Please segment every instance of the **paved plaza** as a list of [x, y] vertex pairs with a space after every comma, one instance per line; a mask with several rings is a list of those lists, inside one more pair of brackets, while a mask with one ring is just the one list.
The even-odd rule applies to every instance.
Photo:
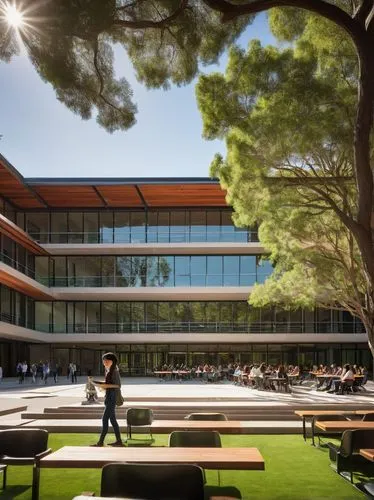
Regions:
[[[221, 383], [213, 384], [206, 384], [196, 380], [180, 383], [176, 381], [160, 381], [155, 378], [122, 378], [122, 392], [125, 398], [126, 406], [139, 403], [143, 405], [159, 403], [165, 406], [198, 408], [203, 406], [212, 408], [226, 406], [227, 408], [240, 406], [249, 409], [259, 407], [268, 407], [270, 412], [272, 407], [282, 406], [287, 407], [331, 404], [344, 405], [374, 405], [374, 383], [369, 381], [366, 386], [366, 392], [362, 391], [346, 395], [338, 395], [319, 392], [310, 387], [296, 385], [292, 387], [292, 393], [253, 390], [247, 387], [238, 386], [226, 381]], [[64, 405], [78, 405], [85, 400], [84, 389], [87, 377], [79, 377], [76, 384], [69, 383], [65, 377], [59, 379], [58, 383], [50, 382], [46, 385], [41, 383], [33, 384], [27, 379], [22, 385], [15, 379], [5, 379], [0, 386], [0, 409], [7, 404], [27, 406], [27, 411], [42, 411], [47, 407], [56, 407]], [[10, 415], [0, 416], [0, 424], [5, 419], [9, 419]], [[20, 417], [20, 411], [12, 415], [12, 419]]]

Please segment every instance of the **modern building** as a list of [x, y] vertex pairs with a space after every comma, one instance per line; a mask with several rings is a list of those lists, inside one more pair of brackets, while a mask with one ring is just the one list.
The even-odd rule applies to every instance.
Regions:
[[101, 354], [111, 349], [119, 354], [122, 371], [130, 375], [142, 375], [165, 363], [185, 363], [192, 365], [203, 362], [222, 364], [235, 360], [245, 363], [257, 362], [302, 364], [348, 362], [371, 365], [371, 358], [362, 324], [347, 312], [323, 310], [286, 312], [272, 308], [256, 310], [250, 308], [247, 299], [253, 285], [264, 280], [273, 271], [257, 238], [256, 229], [236, 229], [231, 221], [232, 210], [225, 204], [225, 195], [217, 181], [205, 178], [25, 178], [0, 154], [0, 363], [8, 376], [14, 373], [17, 360], [57, 362], [65, 371], [69, 361], [75, 361], [82, 373], [99, 371]]

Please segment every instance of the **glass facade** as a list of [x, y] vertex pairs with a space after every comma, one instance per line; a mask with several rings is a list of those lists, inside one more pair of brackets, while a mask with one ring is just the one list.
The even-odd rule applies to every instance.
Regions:
[[0, 284], [0, 320], [9, 323], [33, 329], [34, 327], [34, 300], [4, 285]]
[[56, 333], [190, 333], [356, 333], [363, 333], [364, 329], [360, 321], [345, 313], [334, 311], [325, 311], [330, 319], [320, 322], [320, 309], [311, 312], [300, 310], [281, 314], [274, 309], [253, 309], [245, 301], [221, 302], [202, 301], [178, 302], [167, 301], [147, 302], [83, 302], [79, 301], [71, 302], [55, 301], [57, 302], [35, 302], [35, 330]]
[[182, 210], [126, 210], [115, 210], [80, 212], [75, 211], [61, 212], [17, 212], [17, 224], [23, 229], [29, 233], [32, 238], [41, 243], [169, 243], [200, 242], [258, 242], [258, 237], [256, 228], [250, 230], [235, 227], [231, 219], [232, 211], [228, 209]]
[[0, 261], [4, 262], [4, 263], [30, 277], [35, 278], [35, 256], [20, 245], [14, 242], [14, 241], [3, 234], [0, 234]]
[[35, 256], [35, 274], [38, 281], [48, 286], [63, 287], [193, 287], [251, 286], [258, 282], [262, 282], [272, 273], [272, 267], [269, 261], [264, 260], [261, 255], [171, 255], [103, 256], [91, 256], [64, 256], [51, 258], [42, 256]]

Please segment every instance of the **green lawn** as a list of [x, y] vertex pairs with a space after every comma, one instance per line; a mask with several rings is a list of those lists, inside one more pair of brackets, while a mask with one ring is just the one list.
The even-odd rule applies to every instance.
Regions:
[[[222, 436], [223, 447], [258, 447], [265, 460], [265, 471], [221, 471], [221, 486], [234, 486], [240, 490], [243, 499], [248, 500], [266, 499], [270, 500], [307, 500], [336, 499], [342, 500], [365, 499], [364, 495], [336, 473], [329, 465], [327, 450], [312, 447], [309, 441], [306, 445], [301, 436], [287, 435], [245, 435], [243, 436]], [[41, 470], [40, 500], [69, 500], [83, 491], [95, 491], [98, 496], [100, 490], [100, 471], [91, 469], [68, 470], [58, 469]], [[31, 469], [27, 467], [8, 467], [8, 485], [6, 493], [1, 492], [0, 499], [31, 500]], [[64, 445], [87, 445], [97, 441], [97, 435], [87, 434], [50, 434], [49, 445], [55, 450]], [[207, 471], [207, 484], [217, 485], [217, 471]], [[156, 435], [155, 445], [167, 445], [168, 435]]]

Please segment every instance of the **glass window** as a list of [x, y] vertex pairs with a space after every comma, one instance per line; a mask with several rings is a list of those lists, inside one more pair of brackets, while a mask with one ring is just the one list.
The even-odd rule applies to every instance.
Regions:
[[220, 305], [220, 321], [222, 325], [226, 324], [231, 327], [233, 319], [233, 304], [230, 302], [222, 302], [218, 305]]
[[131, 243], [145, 243], [145, 226], [146, 222], [145, 217], [145, 212], [131, 212]]
[[207, 232], [206, 223], [206, 211], [190, 211], [190, 225], [191, 223], [190, 232], [190, 242], [202, 242], [206, 241], [206, 230]]
[[224, 256], [223, 260], [224, 278], [224, 286], [239, 286], [239, 256]]
[[50, 239], [51, 243], [67, 243], [68, 239], [67, 240], [68, 232], [67, 217], [67, 213], [51, 212], [51, 237]]
[[49, 243], [49, 213], [47, 212], [38, 213], [34, 212], [26, 213], [26, 230], [32, 238], [41, 243]]
[[147, 286], [147, 256], [134, 256], [130, 258], [132, 263], [131, 272], [131, 277], [130, 286], [139, 287], [143, 287]]
[[2, 259], [4, 263], [12, 267], [15, 267], [16, 261], [16, 246], [14, 242], [9, 238], [3, 234], [2, 239]]
[[116, 333], [117, 331], [116, 323], [117, 323], [117, 302], [102, 302], [101, 307], [101, 317], [102, 315], [101, 322], [102, 322], [101, 329], [102, 333]]
[[249, 286], [253, 285], [256, 281], [256, 256], [251, 255], [249, 256], [240, 256], [240, 286]]
[[190, 302], [191, 320], [193, 322], [200, 322], [205, 323], [205, 313], [206, 303], [202, 302]]
[[191, 286], [206, 286], [207, 262], [207, 256], [191, 256]]
[[52, 322], [52, 302], [35, 302], [35, 326], [36, 330], [47, 332], [51, 332]]
[[222, 286], [222, 277], [223, 279], [222, 272], [223, 260], [221, 256], [207, 256], [207, 275], [206, 286]]
[[115, 257], [116, 267], [116, 286], [132, 286], [131, 275], [131, 256], [121, 256]]
[[[219, 307], [218, 303], [209, 302], [207, 303], [206, 304], [206, 319], [207, 323], [210, 323], [214, 325], [218, 324], [220, 319], [219, 318]], [[211, 330], [214, 331], [216, 330]]]
[[58, 301], [53, 303], [53, 332], [56, 333], [64, 333], [67, 331], [66, 326], [66, 302], [60, 302]]
[[82, 302], [75, 302], [74, 315], [74, 331], [77, 333], [85, 333], [87, 332], [86, 327], [86, 303]]
[[153, 243], [158, 242], [158, 212], [154, 212], [150, 211], [147, 215], [147, 242], [149, 243]]
[[158, 260], [159, 264], [158, 263], [159, 269], [159, 286], [167, 287], [168, 286], [174, 286], [174, 256], [159, 256]]
[[[39, 256], [35, 256], [35, 277], [37, 281], [45, 285], [45, 286], [49, 286], [50, 284], [49, 257]], [[64, 256], [63, 259], [65, 259]]]
[[98, 217], [98, 212], [85, 212], [84, 215], [84, 222], [83, 220], [84, 228], [84, 243], [98, 243], [99, 230]]
[[213, 242], [217, 242], [220, 241], [221, 226], [220, 211], [216, 210], [217, 211], [207, 211], [207, 241]]
[[146, 277], [147, 283], [146, 281], [146, 286], [155, 287], [153, 286], [158, 286], [159, 277], [158, 274], [158, 257], [156, 256], [150, 256], [146, 257], [147, 264]]
[[68, 241], [70, 243], [83, 243], [83, 213], [79, 212], [70, 212], [68, 215], [68, 230], [69, 228]]
[[130, 303], [123, 302], [119, 302], [117, 305], [117, 316], [118, 328], [118, 332], [131, 332], [131, 312]]
[[130, 212], [114, 212], [114, 243], [126, 243], [130, 242]]
[[175, 256], [175, 286], [190, 286], [190, 256]]
[[170, 215], [170, 242], [184, 242], [188, 241], [188, 235], [189, 229], [187, 224], [186, 217], [187, 211], [172, 211]]
[[86, 310], [87, 326], [87, 333], [100, 333], [101, 329], [100, 302], [87, 302]]
[[157, 242], [163, 243], [164, 242], [169, 242], [170, 240], [170, 216], [169, 212], [159, 212], [158, 214], [157, 231]]
[[102, 262], [102, 269], [101, 273], [102, 277], [102, 286], [104, 287], [108, 287], [117, 286], [115, 278], [115, 264], [116, 258], [113, 256], [104, 256], [101, 258]]
[[114, 226], [113, 212], [109, 211], [110, 212], [100, 212], [99, 217], [99, 243], [113, 243], [114, 239], [114, 235], [113, 224]]
[[66, 265], [67, 267], [66, 257], [62, 256], [57, 256], [52, 258], [54, 259], [50, 262], [52, 262], [54, 266], [54, 285], [60, 287], [66, 286], [67, 284], [67, 270]]
[[145, 309], [144, 305], [146, 305], [142, 302], [132, 302], [131, 305], [131, 311], [132, 331], [135, 332], [144, 332], [145, 328]]

